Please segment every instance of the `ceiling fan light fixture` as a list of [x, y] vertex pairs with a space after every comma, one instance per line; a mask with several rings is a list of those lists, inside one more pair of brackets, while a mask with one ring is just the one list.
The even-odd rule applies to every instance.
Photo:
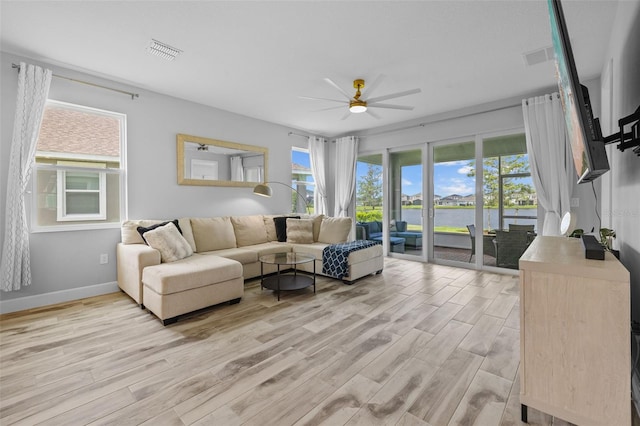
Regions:
[[353, 113], [361, 113], [366, 112], [367, 108], [367, 106], [366, 101], [356, 100], [354, 100], [349, 102], [349, 110]]

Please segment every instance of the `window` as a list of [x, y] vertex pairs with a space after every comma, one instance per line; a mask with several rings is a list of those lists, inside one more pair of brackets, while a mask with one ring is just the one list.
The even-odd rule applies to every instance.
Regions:
[[46, 105], [36, 150], [34, 189], [33, 231], [52, 231], [117, 227], [124, 216], [125, 195], [124, 174], [124, 161], [126, 126], [126, 116], [122, 114], [49, 100]]
[[[292, 194], [292, 212], [301, 212], [314, 211], [315, 184], [311, 170], [309, 153], [307, 149], [297, 148], [292, 148], [292, 180], [291, 185], [295, 190]], [[304, 201], [299, 200], [299, 195], [304, 196]]]

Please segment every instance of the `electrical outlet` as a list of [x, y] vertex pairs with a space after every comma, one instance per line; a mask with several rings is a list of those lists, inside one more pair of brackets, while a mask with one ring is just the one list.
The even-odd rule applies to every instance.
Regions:
[[108, 254], [104, 253], [106, 254], [101, 254], [99, 260], [100, 264], [108, 264]]
[[579, 198], [571, 198], [570, 201], [570, 207], [579, 207]]

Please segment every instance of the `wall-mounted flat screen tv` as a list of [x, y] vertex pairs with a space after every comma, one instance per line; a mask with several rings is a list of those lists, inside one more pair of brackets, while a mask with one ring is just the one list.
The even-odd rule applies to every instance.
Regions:
[[560, 0], [548, 0], [552, 39], [555, 53], [558, 83], [567, 129], [567, 135], [570, 140], [574, 163], [578, 176], [578, 183], [582, 183], [592, 181], [609, 170], [609, 165], [599, 124], [593, 117], [587, 88], [580, 84], [576, 68], [564, 14]]

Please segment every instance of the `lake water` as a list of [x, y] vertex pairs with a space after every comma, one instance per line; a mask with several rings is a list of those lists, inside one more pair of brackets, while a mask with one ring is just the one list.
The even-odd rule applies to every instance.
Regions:
[[[442, 226], [459, 227], [463, 228], [469, 224], [473, 224], [475, 219], [475, 209], [435, 209], [435, 214], [434, 223], [436, 227]], [[408, 224], [421, 225], [421, 217], [422, 211], [419, 209], [402, 209], [402, 217]], [[490, 217], [490, 229], [498, 229], [498, 209], [484, 209], [483, 216], [484, 228], [487, 228], [487, 223]], [[528, 216], [537, 214], [537, 209], [504, 209], [504, 215], [520, 215]], [[528, 224], [536, 224], [536, 219], [505, 219], [505, 225], [509, 223]]]

